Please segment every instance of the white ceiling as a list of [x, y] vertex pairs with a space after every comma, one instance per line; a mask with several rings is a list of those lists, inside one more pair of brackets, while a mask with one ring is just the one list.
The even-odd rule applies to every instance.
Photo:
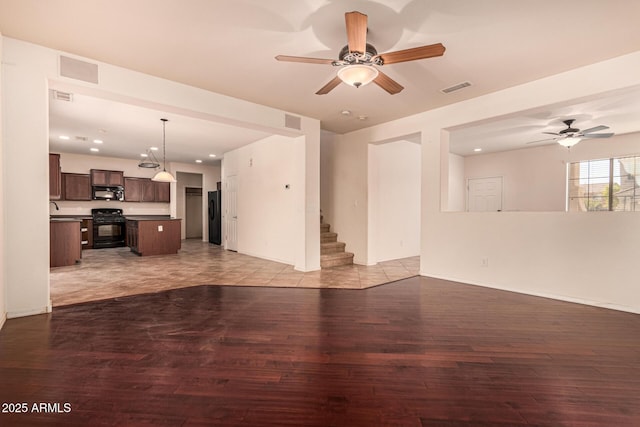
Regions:
[[[497, 0], [287, 0], [135, 0], [87, 0], [72, 2], [64, 0], [0, 0], [0, 32], [4, 35], [232, 96], [319, 119], [324, 129], [342, 133], [388, 121], [640, 50], [640, 33], [637, 29], [640, 2], [633, 0], [543, 0], [529, 1]], [[443, 57], [383, 66], [383, 71], [406, 88], [393, 97], [374, 84], [358, 89], [341, 84], [328, 95], [319, 96], [314, 93], [335, 75], [336, 69], [327, 65], [277, 62], [274, 58], [277, 54], [334, 58], [345, 44], [344, 13], [355, 9], [369, 16], [368, 40], [381, 53], [440, 42], [447, 48]], [[557, 130], [556, 123], [570, 112], [611, 127], [597, 111], [554, 106], [521, 122], [503, 123], [507, 128], [535, 126], [537, 130]], [[178, 116], [167, 124], [168, 160], [176, 154], [170, 150], [171, 138], [186, 143], [188, 136], [179, 134]], [[224, 147], [205, 137], [189, 158], [224, 151]], [[143, 126], [138, 121], [133, 127], [149, 127], [146, 145], [160, 138], [158, 116]], [[260, 135], [232, 129], [237, 144], [249, 143]], [[440, 89], [468, 80], [472, 86], [447, 95]], [[95, 113], [91, 127], [106, 128], [99, 121], [105, 116]], [[125, 132], [129, 128], [114, 115], [109, 118]], [[197, 132], [212, 135], [230, 130], [215, 128]], [[121, 137], [129, 141], [143, 139], [142, 135]], [[67, 132], [88, 133], [88, 129], [76, 128]], [[353, 113], [348, 117], [339, 113], [346, 109]], [[590, 125], [577, 122], [582, 129]]]

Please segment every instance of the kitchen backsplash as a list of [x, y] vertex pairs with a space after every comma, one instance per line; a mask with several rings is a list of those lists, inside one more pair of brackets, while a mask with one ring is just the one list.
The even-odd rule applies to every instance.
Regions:
[[118, 208], [123, 209], [124, 215], [170, 215], [169, 203], [151, 203], [129, 202], [105, 201], [55, 201], [60, 210], [56, 210], [53, 203], [49, 203], [50, 215], [62, 215], [77, 216], [86, 215], [91, 216], [91, 209], [108, 207], [109, 208]]

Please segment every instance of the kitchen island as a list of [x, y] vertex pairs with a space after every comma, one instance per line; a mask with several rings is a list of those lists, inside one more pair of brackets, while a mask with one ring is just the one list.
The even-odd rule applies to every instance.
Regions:
[[135, 218], [131, 218], [127, 217], [126, 224], [126, 243], [132, 252], [142, 256], [151, 255], [177, 254], [181, 246], [181, 219], [145, 217]]

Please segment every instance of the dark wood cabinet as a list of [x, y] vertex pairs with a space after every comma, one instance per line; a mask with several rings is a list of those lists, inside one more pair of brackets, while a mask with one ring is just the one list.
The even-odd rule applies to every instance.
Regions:
[[152, 181], [154, 185], [154, 189], [155, 199], [156, 202], [160, 202], [169, 203], [170, 201], [170, 183], [166, 182], [154, 182]]
[[142, 198], [141, 182], [141, 178], [124, 177], [124, 201], [129, 202], [140, 202]]
[[125, 197], [125, 201], [130, 202], [155, 202], [170, 203], [170, 184], [162, 182], [155, 182], [148, 178], [124, 177]]
[[155, 183], [149, 179], [141, 179], [141, 202], [156, 202], [155, 191]]
[[50, 267], [56, 267], [60, 266], [73, 265], [81, 260], [81, 220], [66, 220], [62, 221], [50, 221]]
[[81, 223], [81, 245], [82, 249], [93, 249], [93, 219], [83, 219]]
[[49, 176], [50, 200], [60, 200], [62, 195], [62, 183], [60, 161], [60, 154], [55, 154], [49, 153]]
[[91, 175], [91, 185], [98, 186], [124, 186], [124, 177], [122, 171], [101, 170], [95, 169], [91, 169], [90, 173]]
[[63, 200], [80, 201], [88, 201], [92, 200], [91, 186], [90, 175], [86, 174], [62, 173], [63, 191]]
[[177, 219], [155, 220], [128, 220], [126, 224], [126, 238], [127, 246], [134, 252], [142, 256], [149, 255], [153, 255], [176, 254], [181, 247], [181, 220]]

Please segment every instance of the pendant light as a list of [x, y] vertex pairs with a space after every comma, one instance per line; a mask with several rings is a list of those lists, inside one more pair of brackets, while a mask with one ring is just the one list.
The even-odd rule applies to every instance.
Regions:
[[168, 119], [164, 118], [160, 118], [163, 124], [163, 171], [158, 172], [151, 180], [161, 182], [176, 182], [176, 180], [170, 173], [166, 171], [166, 133], [165, 126]]

